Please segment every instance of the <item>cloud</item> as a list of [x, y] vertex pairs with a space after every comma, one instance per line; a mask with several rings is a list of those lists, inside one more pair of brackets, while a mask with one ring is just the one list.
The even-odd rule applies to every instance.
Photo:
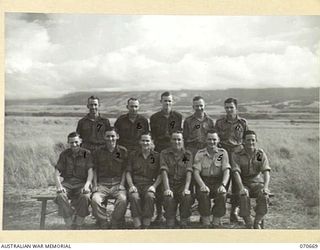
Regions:
[[319, 86], [319, 78], [320, 30], [317, 25], [319, 18], [315, 17], [228, 17], [206, 16], [122, 16], [71, 14], [26, 14], [12, 13], [6, 15], [6, 98], [19, 98], [52, 97], [75, 91], [88, 90], [129, 90], [198, 88], [203, 89], [241, 87], [273, 87], [277, 86], [298, 87]]

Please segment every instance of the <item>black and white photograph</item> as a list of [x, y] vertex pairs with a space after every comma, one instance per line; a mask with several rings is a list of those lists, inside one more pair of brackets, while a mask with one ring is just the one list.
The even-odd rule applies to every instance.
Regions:
[[102, 230], [171, 230], [208, 229], [214, 232], [227, 229], [238, 230], [319, 230], [319, 148], [320, 16], [132, 15], [6, 12], [4, 17], [5, 39], [5, 91], [3, 197], [2, 230]]

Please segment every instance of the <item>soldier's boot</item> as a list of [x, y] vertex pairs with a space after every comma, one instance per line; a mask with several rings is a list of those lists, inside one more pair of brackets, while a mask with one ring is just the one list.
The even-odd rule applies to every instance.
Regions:
[[239, 223], [238, 209], [239, 211], [238, 207], [232, 205], [232, 207], [230, 213], [230, 223]]
[[143, 218], [142, 223], [142, 228], [144, 229], [148, 229], [150, 226], [151, 222], [151, 218]]
[[206, 228], [210, 228], [211, 225], [210, 216], [201, 216], [201, 222], [203, 227]]
[[188, 227], [189, 223], [189, 218], [181, 218], [180, 221], [180, 228], [182, 229], [186, 229]]
[[248, 229], [252, 229], [253, 228], [253, 224], [251, 216], [250, 215], [248, 216], [243, 217], [245, 224], [246, 228]]
[[256, 215], [255, 218], [253, 225], [253, 228], [256, 229], [263, 229], [263, 216]]
[[213, 216], [212, 227], [216, 229], [222, 229], [223, 227], [221, 221], [221, 217], [217, 217]]
[[166, 227], [169, 229], [173, 229], [175, 226], [175, 218], [172, 218], [168, 219], [167, 217], [166, 222]]
[[134, 217], [133, 220], [133, 224], [135, 229], [141, 229], [141, 223], [142, 225], [140, 217]]

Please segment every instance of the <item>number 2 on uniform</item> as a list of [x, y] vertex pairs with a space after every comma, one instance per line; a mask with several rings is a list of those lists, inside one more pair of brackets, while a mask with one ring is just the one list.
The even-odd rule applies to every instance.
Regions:
[[137, 129], [142, 129], [142, 127], [140, 123], [137, 123]]

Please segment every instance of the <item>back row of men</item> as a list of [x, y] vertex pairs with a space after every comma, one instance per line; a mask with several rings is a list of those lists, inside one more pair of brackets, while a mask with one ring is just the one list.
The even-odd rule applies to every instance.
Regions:
[[[100, 103], [98, 98], [93, 96], [88, 98], [89, 114], [79, 121], [76, 132], [69, 134], [68, 141], [70, 148], [61, 153], [56, 168], [56, 183], [58, 191], [57, 202], [67, 225], [79, 229], [89, 212], [88, 207], [90, 203], [97, 222], [101, 228], [105, 228], [107, 223], [105, 200], [109, 198], [116, 198], [110, 226], [119, 228], [126, 211], [128, 198], [135, 228], [149, 228], [154, 212], [154, 203], [156, 203], [157, 216], [156, 220], [162, 220], [162, 204], [164, 207], [167, 228], [174, 228], [176, 221], [176, 211], [179, 204], [180, 218], [180, 226], [185, 229], [188, 225], [195, 192], [199, 205], [202, 225], [208, 228], [211, 224], [216, 228], [221, 226], [220, 218], [226, 214], [226, 196], [231, 178], [233, 183], [232, 188], [230, 222], [238, 222], [237, 207], [240, 203], [240, 213], [248, 228], [259, 228], [267, 211], [267, 205], [270, 167], [265, 153], [255, 145], [257, 138], [255, 132], [249, 130], [246, 120], [237, 116], [237, 100], [229, 97], [224, 103], [226, 115], [215, 122], [205, 113], [205, 101], [200, 95], [193, 98], [194, 114], [184, 120], [182, 129], [182, 116], [179, 112], [172, 110], [173, 98], [169, 92], [164, 92], [161, 97], [162, 110], [150, 116], [150, 129], [148, 120], [138, 113], [140, 101], [131, 97], [127, 103], [128, 113], [119, 117], [112, 128], [108, 119], [101, 117], [99, 111]], [[257, 198], [256, 215], [253, 223], [250, 214], [250, 196]], [[214, 204], [211, 212], [211, 198], [213, 198]], [[90, 195], [93, 191], [92, 200]]]

